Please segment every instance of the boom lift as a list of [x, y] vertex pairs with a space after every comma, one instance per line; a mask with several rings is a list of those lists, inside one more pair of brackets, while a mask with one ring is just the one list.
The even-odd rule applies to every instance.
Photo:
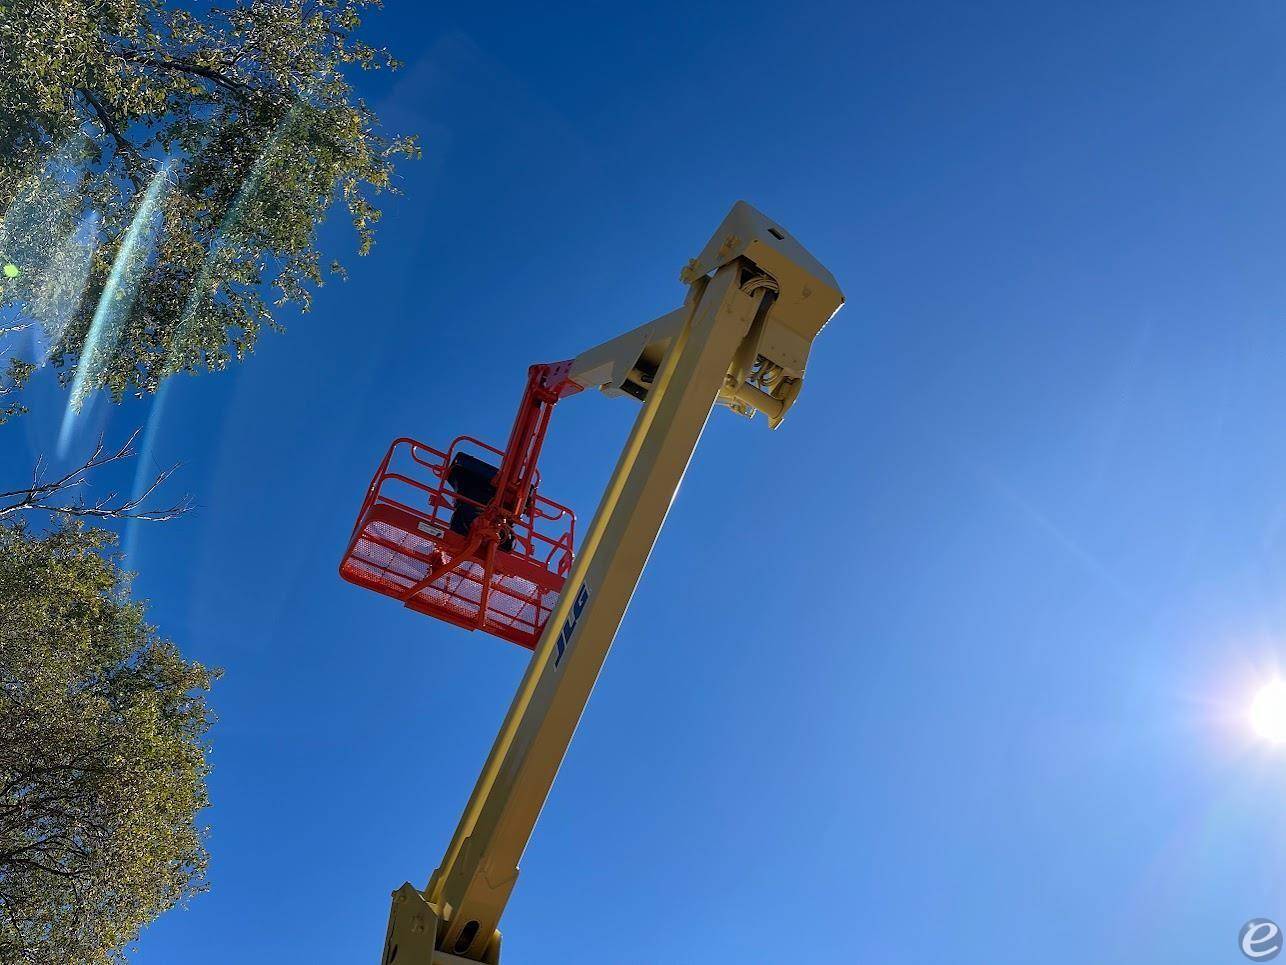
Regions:
[[[679, 273], [689, 292], [682, 307], [562, 363], [532, 366], [508, 444], [503, 451], [469, 437], [458, 437], [444, 452], [406, 438], [395, 441], [373, 479], [340, 569], [344, 579], [396, 598], [416, 610], [532, 648], [533, 655], [443, 860], [422, 892], [408, 883], [395, 891], [381, 965], [499, 965], [501, 936], [497, 926], [518, 876], [518, 864], [711, 408], [718, 402], [747, 417], [763, 413], [772, 429], [779, 425], [799, 394], [812, 341], [844, 301], [832, 275], [782, 228], [744, 202], [737, 202], [705, 249]], [[643, 403], [597, 512], [573, 560], [574, 517], [568, 509], [540, 495], [537, 461], [553, 407], [561, 399], [588, 387]]]

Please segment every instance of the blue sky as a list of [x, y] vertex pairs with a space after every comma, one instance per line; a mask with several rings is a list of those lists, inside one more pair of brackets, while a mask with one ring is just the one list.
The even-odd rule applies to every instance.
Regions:
[[[1267, 2], [1224, 5], [814, 4], [427, 7], [399, 2], [369, 21], [369, 37], [402, 57], [405, 71], [363, 79], [363, 93], [396, 129], [422, 135], [425, 159], [405, 166], [372, 254], [234, 372], [174, 382], [163, 401], [95, 408], [81, 423], [79, 445], [150, 423], [156, 462], [184, 461], [178, 483], [199, 505], [185, 520], [125, 533], [152, 619], [192, 656], [227, 669], [215, 700], [211, 891], [144, 932], [139, 965], [375, 961], [393, 887], [425, 881], [439, 859], [524, 666], [525, 650], [429, 620], [340, 581], [334, 572], [370, 472], [393, 436], [504, 438], [528, 363], [563, 358], [679, 304], [677, 274], [739, 197], [779, 219], [834, 272], [849, 301], [816, 344], [802, 399], [777, 433], [717, 411], [684, 483], [535, 835], [504, 922], [507, 961], [529, 963], [765, 962], [782, 953], [824, 963], [1238, 962], [1237, 930], [1252, 916], [1286, 918], [1286, 757], [1254, 740], [1243, 719], [1251, 693], [1286, 660], [1286, 271], [1285, 13]], [[545, 490], [589, 518], [636, 408], [586, 394], [560, 406], [544, 459]], [[6, 462], [15, 473], [55, 445], [65, 396], [38, 383], [33, 416], [7, 429]], [[334, 223], [325, 240], [339, 254], [352, 240]]]

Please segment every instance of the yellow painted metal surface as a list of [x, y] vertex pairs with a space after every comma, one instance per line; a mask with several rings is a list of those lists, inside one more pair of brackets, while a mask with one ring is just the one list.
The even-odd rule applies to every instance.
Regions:
[[579, 384], [644, 402], [580, 550], [564, 591], [538, 645], [444, 857], [422, 894], [408, 884], [396, 892], [382, 965], [448, 965], [460, 961], [496, 963], [499, 959], [499, 921], [518, 877], [519, 862], [710, 411], [717, 401], [743, 412], [763, 411], [775, 428], [797, 397], [812, 341], [843, 301], [831, 275], [780, 227], [743, 202], [739, 201], [705, 250], [683, 272], [690, 289], [684, 307], [579, 355], [570, 373]]

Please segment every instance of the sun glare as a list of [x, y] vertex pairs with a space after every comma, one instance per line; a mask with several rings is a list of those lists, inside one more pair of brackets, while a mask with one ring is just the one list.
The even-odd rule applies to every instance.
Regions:
[[1261, 737], [1275, 743], [1286, 742], [1286, 681], [1275, 679], [1260, 689], [1253, 699], [1250, 709], [1250, 721], [1256, 733]]

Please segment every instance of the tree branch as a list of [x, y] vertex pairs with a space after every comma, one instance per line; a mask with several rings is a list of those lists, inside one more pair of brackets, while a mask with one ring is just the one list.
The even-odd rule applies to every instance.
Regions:
[[204, 78], [243, 98], [248, 98], [257, 93], [263, 93], [248, 83], [226, 75], [216, 70], [185, 61], [154, 57], [128, 50], [122, 51], [113, 51], [119, 57], [125, 61], [147, 67], [184, 73]]
[[82, 88], [77, 90], [94, 112], [105, 132], [112, 137], [116, 145], [118, 153], [127, 153], [141, 160], [141, 156], [134, 146], [123, 134], [113, 119], [100, 102], [87, 90]]
[[56, 478], [46, 479], [44, 473], [45, 465], [43, 456], [37, 457], [30, 486], [0, 493], [0, 519], [20, 513], [43, 511], [71, 516], [104, 519], [134, 519], [154, 521], [170, 520], [182, 515], [191, 508], [191, 500], [186, 496], [172, 507], [156, 509], [143, 506], [178, 468], [178, 463], [157, 473], [151, 482], [138, 496], [122, 499], [112, 491], [90, 503], [66, 500], [68, 494], [85, 486], [91, 473], [99, 468], [131, 458], [135, 455], [134, 443], [141, 431], [136, 428], [116, 451], [108, 451], [101, 436], [90, 455], [76, 467]]

